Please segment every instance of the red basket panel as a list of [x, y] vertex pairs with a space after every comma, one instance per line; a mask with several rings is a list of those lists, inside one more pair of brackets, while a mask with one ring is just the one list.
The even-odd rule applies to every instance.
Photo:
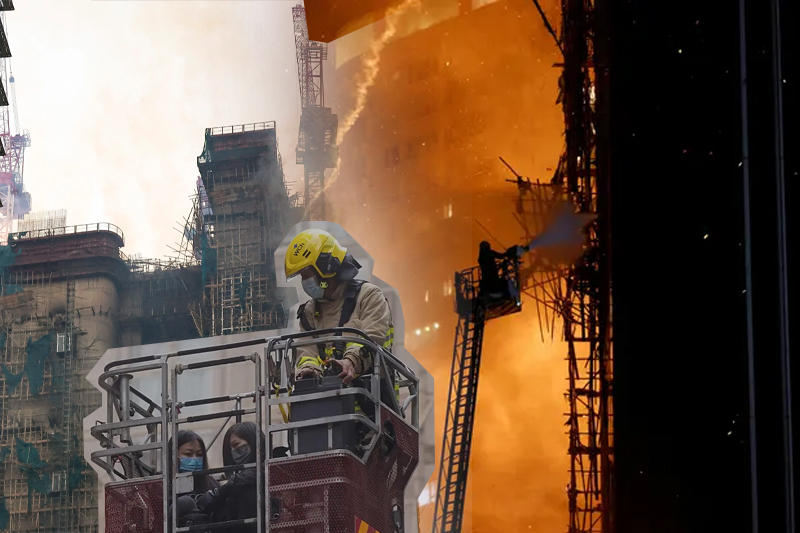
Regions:
[[356, 518], [362, 520], [381, 533], [393, 532], [392, 507], [396, 505], [403, 509], [405, 488], [418, 463], [419, 455], [419, 434], [388, 409], [382, 409], [382, 423], [391, 422], [395, 432], [396, 444], [386, 456], [378, 449], [374, 450], [365, 466], [347, 453], [335, 453], [319, 457], [291, 460], [272, 465], [270, 469], [270, 496], [281, 500], [281, 512], [277, 520], [272, 520], [270, 530], [282, 533], [358, 533], [355, 529]]
[[105, 485], [105, 511], [106, 533], [163, 533], [163, 506], [164, 502], [163, 491], [163, 484], [161, 479], [152, 479], [148, 480], [132, 480], [115, 484]]

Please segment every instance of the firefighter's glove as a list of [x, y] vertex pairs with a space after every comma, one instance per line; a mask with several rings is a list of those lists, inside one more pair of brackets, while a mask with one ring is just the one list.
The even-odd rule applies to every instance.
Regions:
[[296, 380], [309, 379], [314, 379], [319, 378], [321, 374], [319, 370], [315, 368], [311, 367], [306, 367], [299, 370], [296, 374], [295, 378]]
[[348, 384], [352, 382], [355, 378], [355, 369], [353, 364], [350, 360], [346, 359], [337, 360], [333, 359], [330, 363], [337, 364], [341, 367], [341, 373], [337, 376], [341, 378], [344, 384]]

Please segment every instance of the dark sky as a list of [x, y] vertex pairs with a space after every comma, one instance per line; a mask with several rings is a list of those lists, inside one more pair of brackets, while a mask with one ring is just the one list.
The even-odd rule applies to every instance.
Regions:
[[[612, 118], [612, 198], [617, 486], [618, 532], [751, 531], [748, 429], [748, 357], [746, 272], [741, 95], [738, 2], [655, 2], [629, 0], [612, 2], [611, 114]], [[778, 229], [770, 20], [770, 1], [747, 2], [748, 133], [752, 242], [752, 283], [759, 496], [760, 531], [783, 531], [784, 516], [781, 411]], [[789, 245], [797, 235], [793, 214], [798, 168], [795, 146], [797, 97], [796, 37], [784, 2], [783, 109]], [[789, 295], [795, 295], [791, 273], [797, 270], [791, 246], [788, 265]], [[789, 298], [789, 319], [800, 311]]]

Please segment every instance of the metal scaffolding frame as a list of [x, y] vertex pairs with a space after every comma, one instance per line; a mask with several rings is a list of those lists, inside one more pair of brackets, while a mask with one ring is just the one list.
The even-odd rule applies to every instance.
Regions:
[[[594, 221], [587, 226], [582, 256], [571, 265], [550, 265], [542, 271], [533, 270], [531, 279], [542, 291], [536, 298], [547, 317], [561, 317], [564, 337], [567, 344], [568, 378], [569, 387], [566, 396], [569, 403], [568, 426], [570, 464], [568, 533], [613, 533], [615, 529], [614, 511], [613, 374], [609, 221], [610, 205], [608, 135], [608, 45], [605, 0], [561, 0], [561, 32], [557, 35], [538, 2], [533, 0], [546, 28], [555, 39], [564, 60], [554, 66], [562, 68], [558, 100], [564, 112], [566, 149], [560, 160], [548, 193], [543, 197], [532, 197], [529, 205], [535, 208], [548, 205], [552, 201], [565, 201], [580, 213], [594, 216]], [[520, 186], [520, 203], [525, 199]]]
[[608, 219], [609, 213], [609, 176], [607, 138], [607, 97], [608, 77], [603, 0], [562, 0], [562, 24], [560, 42], [563, 53], [563, 72], [560, 80], [561, 98], [565, 119], [566, 150], [553, 182], [580, 212], [598, 217], [588, 226], [583, 256], [570, 269], [555, 298], [563, 323], [564, 336], [568, 346], [569, 384], [569, 429], [570, 481], [568, 491], [570, 520], [568, 533], [612, 533], [614, 529], [613, 475], [614, 457], [612, 419], [613, 369], [612, 364], [610, 254]]
[[198, 161], [201, 177], [192, 213], [186, 222], [186, 233], [192, 233], [192, 255], [199, 256], [205, 284], [204, 303], [191, 307], [194, 321], [202, 337], [283, 328], [287, 319], [277, 289], [273, 255], [276, 249], [297, 218], [297, 210], [293, 208], [288, 196], [273, 122], [258, 125], [207, 129], [204, 150]]
[[[68, 279], [60, 283], [53, 283], [53, 272], [22, 270], [14, 273], [4, 283], [12, 282], [22, 286], [22, 294], [29, 295], [21, 304], [0, 313], [0, 335], [5, 336], [0, 355], [3, 371], [0, 375], [0, 449], [2, 476], [1, 490], [9, 516], [8, 531], [38, 533], [69, 531], [79, 533], [93, 533], [97, 531], [97, 500], [94, 489], [94, 472], [82, 468], [82, 432], [75, 431], [83, 417], [95, 407], [91, 404], [96, 400], [82, 381], [82, 365], [76, 343], [79, 331], [75, 326], [75, 281]], [[31, 392], [28, 342], [44, 338], [50, 333], [55, 333], [48, 358], [42, 362], [40, 391], [36, 395]], [[37, 471], [20, 458], [20, 441], [32, 446], [43, 463]], [[66, 308], [59, 312], [51, 313], [54, 300], [61, 300], [66, 290]], [[10, 384], [8, 376], [17, 376]]]

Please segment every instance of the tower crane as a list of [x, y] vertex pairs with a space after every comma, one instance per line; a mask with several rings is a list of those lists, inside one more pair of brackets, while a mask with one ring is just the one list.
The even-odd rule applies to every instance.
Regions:
[[325, 188], [325, 170], [337, 167], [338, 157], [337, 135], [338, 131], [338, 116], [332, 113], [331, 109], [324, 106], [323, 61], [327, 59], [327, 44], [309, 40], [305, 9], [301, 4], [292, 9], [294, 25], [299, 84], [302, 108], [300, 123], [298, 145], [296, 151], [296, 163], [304, 166], [304, 201], [309, 220], [325, 220], [324, 192]]
[[[13, 220], [22, 218], [31, 211], [31, 196], [25, 189], [23, 177], [25, 148], [32, 146], [28, 130], [20, 130], [14, 78], [13, 74], [9, 75], [9, 59], [11, 55], [5, 30], [6, 26], [5, 13], [0, 16], [0, 83], [3, 89], [0, 99], [0, 141], [2, 145], [2, 155], [0, 159], [0, 243], [7, 242], [8, 234], [13, 231]], [[15, 9], [12, 2], [3, 2], [0, 8], [1, 12]], [[14, 114], [13, 120], [15, 128], [12, 133], [9, 102]], [[8, 97], [5, 92], [4, 88], [8, 86]]]

